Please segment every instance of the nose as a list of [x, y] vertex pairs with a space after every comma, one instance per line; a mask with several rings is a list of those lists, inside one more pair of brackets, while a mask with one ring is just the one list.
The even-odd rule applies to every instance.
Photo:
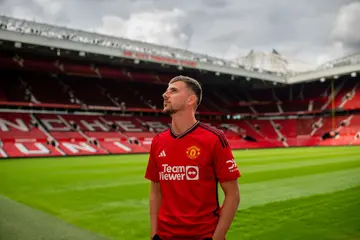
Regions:
[[166, 101], [168, 98], [168, 96], [167, 91], [165, 91], [162, 96]]

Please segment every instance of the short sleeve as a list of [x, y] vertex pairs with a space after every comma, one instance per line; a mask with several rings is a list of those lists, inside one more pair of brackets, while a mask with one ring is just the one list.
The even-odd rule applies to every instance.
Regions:
[[216, 177], [219, 181], [220, 183], [237, 179], [241, 176], [241, 174], [236, 163], [230, 147], [224, 135], [221, 134], [221, 135], [218, 139], [215, 144], [213, 158], [214, 156], [214, 165]]
[[146, 170], [145, 177], [147, 179], [154, 182], [159, 182], [159, 173], [157, 164], [156, 159], [154, 156], [157, 156], [155, 155], [156, 145], [156, 138], [153, 138], [153, 140], [151, 144], [150, 154]]

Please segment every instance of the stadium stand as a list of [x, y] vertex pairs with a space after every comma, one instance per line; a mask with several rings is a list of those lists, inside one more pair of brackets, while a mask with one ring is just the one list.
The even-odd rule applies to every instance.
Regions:
[[[160, 113], [163, 104], [162, 95], [170, 79], [176, 75], [183, 74], [193, 76], [201, 82], [204, 90], [203, 100], [196, 114], [202, 122], [223, 131], [233, 149], [341, 145], [360, 145], [360, 77], [354, 72], [345, 72], [339, 75], [331, 74], [331, 78], [310, 77], [311, 73], [291, 73], [296, 77], [301, 77], [301, 81], [290, 83], [280, 79], [283, 73], [266, 71], [180, 50], [151, 45], [146, 46], [135, 42], [93, 34], [76, 33], [69, 29], [53, 28], [30, 22], [26, 25], [18, 24], [16, 19], [0, 17], [0, 38], [3, 32], [20, 33], [24, 35], [40, 35], [50, 41], [56, 39], [69, 41], [80, 45], [84, 43], [98, 47], [102, 46], [105, 53], [108, 46], [113, 53], [115, 49], [123, 51], [121, 57], [110, 55], [64, 49], [33, 44], [23, 44], [19, 46], [17, 41], [0, 40], [0, 156], [6, 157], [86, 155], [105, 154], [144, 153], [149, 152], [151, 141], [155, 135], [169, 127], [170, 119]], [[239, 71], [238, 74], [226, 74], [230, 72]], [[335, 71], [327, 66], [324, 73], [328, 70]], [[203, 66], [214, 71], [204, 70]]]
[[[51, 104], [69, 106], [76, 108], [93, 106], [118, 108], [124, 111], [133, 108], [149, 111], [160, 110], [162, 103], [161, 96], [166, 87], [170, 77], [162, 74], [142, 73], [120, 71], [104, 66], [94, 70], [84, 65], [61, 64], [62, 75], [47, 59], [23, 61], [21, 65], [12, 63], [18, 61], [19, 53], [17, 57], [9, 58], [5, 61], [1, 61], [2, 89], [0, 96], [3, 102], [11, 103]], [[36, 114], [2, 112], [0, 116], [2, 149], [1, 154], [8, 157], [113, 154], [148, 152], [152, 138], [160, 131], [166, 130], [170, 123], [168, 118], [156, 116], [143, 117], [112, 115], [90, 115], [85, 112], [81, 114], [53, 114], [50, 110], [48, 114]], [[199, 110], [202, 114], [219, 112], [249, 115], [282, 115], [288, 113], [310, 113], [323, 108], [329, 109], [335, 105], [337, 109], [353, 109], [358, 107], [359, 85], [358, 78], [347, 78], [331, 86], [330, 83], [315, 82], [257, 90], [245, 91], [239, 88], [228, 88], [222, 85], [204, 84], [204, 89], [208, 94]], [[358, 116], [347, 116], [315, 117], [288, 119], [274, 119], [220, 120], [210, 120], [205, 122], [223, 131], [234, 149], [278, 147], [358, 144], [356, 136], [360, 128]], [[336, 132], [335, 138], [324, 138], [325, 134]], [[335, 89], [335, 100], [331, 102], [331, 87]], [[345, 120], [347, 126], [342, 126]]]

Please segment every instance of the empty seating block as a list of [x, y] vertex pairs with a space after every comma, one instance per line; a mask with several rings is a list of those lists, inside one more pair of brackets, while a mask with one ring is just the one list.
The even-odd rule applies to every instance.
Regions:
[[46, 141], [48, 137], [39, 127], [36, 123], [36, 120], [32, 118], [29, 114], [21, 113], [0, 113], [0, 138], [2, 142], [10, 141], [26, 139], [32, 139], [38, 141]]
[[87, 142], [59, 142], [59, 149], [60, 149], [67, 155], [94, 155], [107, 154], [109, 153], [105, 150], [93, 144], [91, 144]]
[[[129, 117], [102, 115], [39, 114], [32, 115], [25, 113], [0, 113], [0, 137], [2, 144], [0, 157], [26, 157], [75, 155], [100, 155], [134, 153], [149, 153], [153, 137], [170, 127], [171, 119], [167, 117]], [[310, 118], [283, 120], [252, 120], [245, 121], [230, 120], [226, 121], [212, 120], [202, 122], [223, 132], [232, 148], [237, 149], [284, 147], [283, 143], [278, 139], [280, 135], [285, 136], [288, 146], [350, 145], [359, 144], [359, 140], [354, 137], [360, 130], [360, 114], [349, 116], [340, 116], [333, 119], [329, 118], [322, 119], [316, 118]], [[335, 127], [340, 131], [338, 138], [322, 140], [322, 135], [332, 130], [333, 120]], [[315, 122], [323, 122], [322, 126], [317, 129], [313, 127]], [[343, 126], [339, 125], [343, 120], [348, 120], [350, 124]], [[312, 131], [316, 134], [311, 135]]]
[[3, 150], [6, 152], [9, 157], [36, 157], [55, 156], [62, 156], [62, 153], [60, 152], [54, 147], [48, 144], [41, 142], [5, 142], [3, 146]]

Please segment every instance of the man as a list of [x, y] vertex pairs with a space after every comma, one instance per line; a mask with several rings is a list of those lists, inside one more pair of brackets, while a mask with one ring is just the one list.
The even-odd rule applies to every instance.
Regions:
[[[172, 119], [170, 128], [153, 138], [148, 165], [144, 176], [151, 181], [150, 198], [149, 203], [150, 207], [151, 239], [176, 240], [184, 239], [191, 240], [203, 240], [207, 239], [224, 240], [240, 203], [240, 195], [238, 185], [240, 174], [227, 141], [223, 133], [199, 122], [195, 117], [195, 112], [202, 99], [202, 88], [196, 80], [185, 76], [177, 76], [170, 81], [167, 90], [163, 95], [164, 101], [163, 112], [169, 114]], [[221, 209], [218, 200], [218, 182], [224, 192], [225, 198]]]

